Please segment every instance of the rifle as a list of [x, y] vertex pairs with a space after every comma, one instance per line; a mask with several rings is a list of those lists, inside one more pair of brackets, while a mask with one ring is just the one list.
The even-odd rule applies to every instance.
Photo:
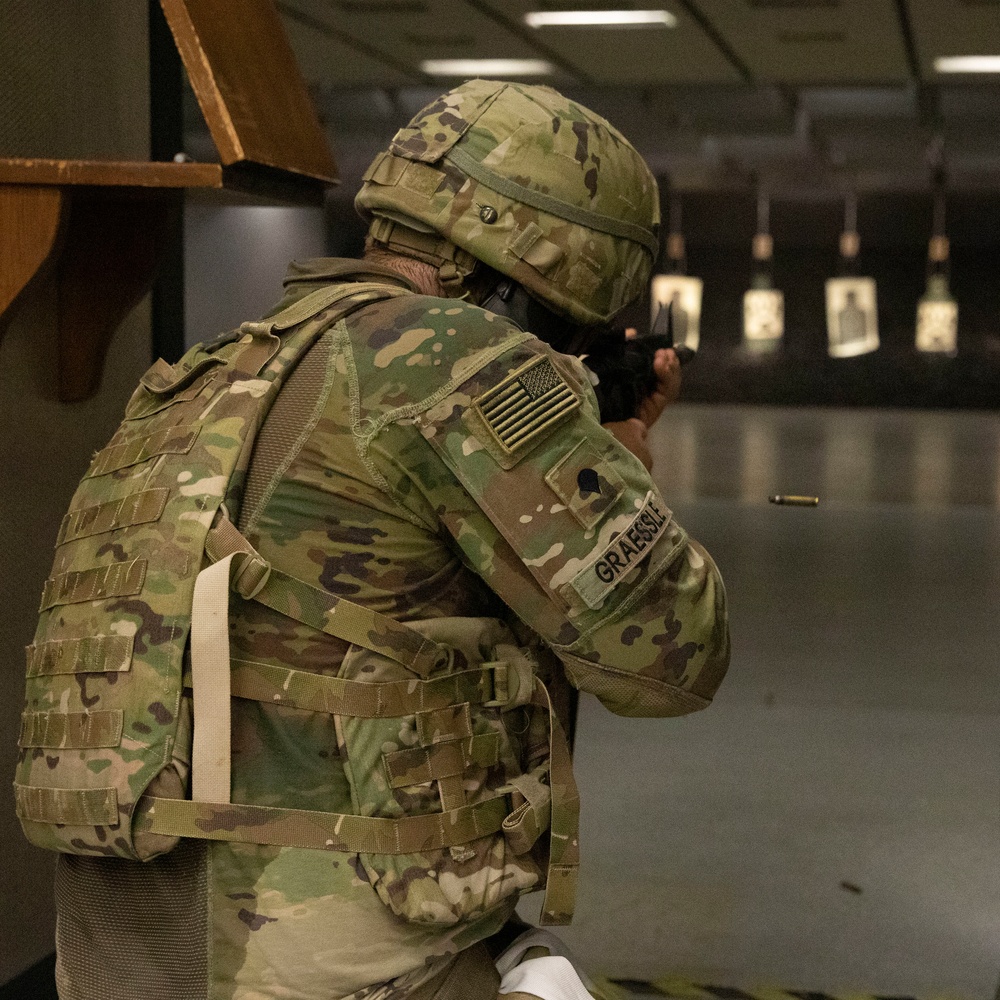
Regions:
[[669, 304], [661, 303], [650, 332], [647, 336], [627, 338], [624, 330], [607, 327], [595, 333], [588, 347], [585, 364], [598, 376], [599, 382], [595, 387], [603, 422], [623, 421], [637, 415], [641, 403], [656, 390], [658, 380], [652, 366], [657, 349], [672, 348], [683, 366], [695, 357], [695, 352], [687, 346], [674, 344], [673, 311]]

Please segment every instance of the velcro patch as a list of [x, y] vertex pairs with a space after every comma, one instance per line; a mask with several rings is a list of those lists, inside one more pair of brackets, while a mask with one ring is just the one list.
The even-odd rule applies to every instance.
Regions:
[[625, 484], [601, 454], [587, 440], [581, 440], [545, 475], [545, 482], [567, 507], [572, 515], [587, 529], [595, 527], [605, 516], [625, 489]]
[[651, 490], [647, 495], [643, 506], [625, 529], [615, 535], [609, 544], [595, 557], [569, 582], [590, 609], [599, 608], [610, 591], [645, 558], [670, 521], [671, 513]]
[[547, 357], [542, 356], [533, 359], [473, 401], [472, 409], [482, 421], [503, 456], [509, 459], [524, 452], [556, 425], [581, 405], [581, 399], [561, 376]]

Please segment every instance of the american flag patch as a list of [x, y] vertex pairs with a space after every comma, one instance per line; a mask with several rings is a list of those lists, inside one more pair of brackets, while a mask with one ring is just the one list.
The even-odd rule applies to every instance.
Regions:
[[547, 357], [533, 359], [475, 400], [473, 406], [506, 453], [512, 454], [523, 449], [564, 417], [580, 406], [581, 400], [556, 370]]

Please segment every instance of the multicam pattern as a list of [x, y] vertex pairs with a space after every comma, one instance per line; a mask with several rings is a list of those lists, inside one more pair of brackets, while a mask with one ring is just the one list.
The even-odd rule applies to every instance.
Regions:
[[40, 846], [73, 854], [145, 859], [174, 847], [177, 837], [133, 832], [132, 817], [143, 793], [183, 795], [190, 765], [190, 704], [183, 696], [183, 659], [189, 631], [193, 590], [209, 528], [223, 500], [235, 507], [254, 435], [287, 372], [336, 316], [327, 308], [349, 288], [291, 310], [296, 329], [282, 340], [272, 332], [275, 323], [251, 326], [245, 334], [208, 350], [194, 348], [174, 367], [158, 362], [146, 375], [129, 404], [124, 422], [106, 447], [97, 453], [77, 490], [58, 536], [54, 566], [44, 587], [35, 639], [27, 652], [27, 684], [15, 788], [16, 809], [29, 839]]
[[[73, 853], [144, 858], [171, 848], [177, 838], [133, 838], [130, 822], [139, 797], [152, 785], [168, 794], [183, 793], [189, 763], [182, 737], [187, 706], [182, 705], [182, 671], [194, 583], [206, 533], [225, 492], [258, 406], [245, 368], [205, 366], [183, 405], [174, 409], [169, 386], [158, 381], [162, 371], [155, 368], [129, 404], [129, 416], [107, 447], [98, 453], [72, 501], [43, 598], [41, 616], [28, 664], [67, 652], [75, 658], [88, 637], [106, 637], [75, 673], [36, 673], [28, 678], [25, 718], [50, 719], [49, 728], [61, 720], [103, 718], [116, 713], [125, 728], [114, 742], [80, 730], [57, 746], [23, 730], [15, 790], [19, 812], [28, 837], [40, 846]], [[277, 355], [258, 381], [265, 387], [277, 381], [316, 328], [280, 347], [251, 337], [220, 350], [221, 358], [260, 349]], [[170, 375], [181, 382], [206, 356], [194, 349]], [[113, 636], [129, 642], [130, 659], [106, 662]], [[74, 805], [100, 798], [106, 803], [100, 815], [81, 815]], [[140, 517], [120, 517], [118, 511], [137, 508], [152, 492], [157, 501]], [[193, 413], [205, 413], [196, 432], [178, 423]], [[181, 461], [183, 472], [164, 473], [166, 455]]]
[[[423, 682], [390, 657], [347, 644], [256, 602], [234, 601], [232, 643], [234, 661], [233, 802], [389, 818], [420, 817], [506, 795], [518, 809], [509, 832], [446, 848], [405, 853], [356, 853], [224, 842], [201, 843], [209, 874], [203, 905], [211, 920], [206, 1000], [255, 1000], [263, 996], [389, 1000], [415, 995], [461, 951], [498, 930], [512, 911], [518, 895], [541, 884], [550, 810], [556, 830], [557, 883], [574, 867], [572, 782], [546, 778], [553, 747], [542, 680], [558, 669], [551, 647], [575, 682], [626, 714], [674, 714], [706, 705], [724, 672], [729, 652], [722, 587], [712, 562], [671, 519], [642, 466], [601, 428], [589, 381], [582, 367], [490, 313], [460, 302], [408, 294], [373, 304], [327, 330], [310, 350], [321, 352], [328, 376], [291, 458], [278, 471], [260, 511], [244, 511], [243, 531], [271, 564], [311, 586], [401, 621], [454, 651]], [[579, 400], [506, 470], [477, 435], [472, 402], [540, 356]], [[666, 519], [630, 569], [595, 608], [573, 586], [594, 556], [628, 535], [651, 491]], [[384, 683], [393, 696], [472, 671], [485, 661], [508, 664], [486, 684], [461, 682], [464, 701], [442, 703], [431, 695], [406, 713], [386, 717], [370, 690]], [[311, 289], [350, 278], [345, 262], [315, 262], [299, 269], [282, 305], [300, 302]], [[156, 858], [143, 866], [150, 883], [177, 877]], [[89, 959], [63, 950], [59, 960], [69, 980]], [[120, 663], [122, 644], [100, 643], [110, 663]], [[95, 690], [87, 677], [67, 676], [86, 695]], [[149, 642], [149, 629], [135, 629], [137, 649]], [[568, 897], [555, 896], [550, 905], [565, 912]], [[205, 430], [191, 452], [215, 439]], [[110, 857], [100, 865], [130, 865]]]
[[584, 323], [605, 322], [641, 293], [647, 282], [658, 248], [659, 203], [656, 182], [645, 163], [628, 141], [600, 116], [544, 87], [476, 80], [445, 93], [417, 114], [370, 167], [355, 204], [363, 214], [415, 219], [500, 272], [514, 278], [557, 311]]

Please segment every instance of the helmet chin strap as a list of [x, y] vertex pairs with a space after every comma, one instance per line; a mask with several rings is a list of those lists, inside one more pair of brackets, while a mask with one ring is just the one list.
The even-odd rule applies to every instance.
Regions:
[[503, 277], [478, 305], [482, 308], [511, 320], [523, 330], [532, 333], [560, 353], [577, 354], [585, 350], [594, 333], [593, 328], [583, 326], [553, 312], [530, 295], [522, 285], [508, 277]]

